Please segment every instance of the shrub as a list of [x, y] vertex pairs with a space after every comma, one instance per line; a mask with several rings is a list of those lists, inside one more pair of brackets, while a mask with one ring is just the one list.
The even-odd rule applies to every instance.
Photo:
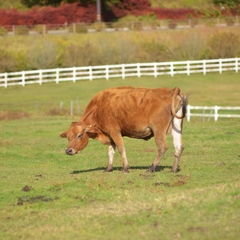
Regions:
[[145, 42], [141, 44], [141, 49], [142, 61], [147, 62], [159, 62], [166, 61], [170, 60], [170, 53], [169, 48], [165, 45], [161, 43], [154, 39], [150, 42]]
[[8, 30], [4, 27], [0, 27], [0, 36], [4, 36], [8, 34]]
[[29, 50], [28, 57], [27, 55], [29, 66], [34, 69], [46, 69], [54, 67], [57, 67], [57, 51], [56, 44], [53, 42], [46, 39], [45, 38], [42, 42], [40, 41], [36, 41], [34, 44]]
[[0, 58], [0, 72], [9, 72], [14, 70], [15, 64], [15, 60], [8, 51], [4, 49], [4, 46], [0, 48], [0, 53], [1, 51]]
[[176, 29], [177, 26], [177, 22], [173, 20], [170, 20], [168, 26], [170, 29]]
[[1, 112], [0, 115], [0, 121], [13, 120], [25, 118], [28, 118], [29, 116], [29, 114], [27, 112], [19, 110], [17, 111], [12, 111], [8, 110], [10, 111]]
[[226, 18], [226, 22], [227, 26], [233, 26], [234, 24], [234, 19], [232, 18]]
[[209, 41], [210, 55], [209, 57], [212, 58], [227, 58], [236, 57], [238, 53], [239, 55], [240, 45], [240, 41], [239, 36], [233, 33], [229, 32], [217, 32], [211, 37]]
[[29, 34], [29, 30], [28, 27], [24, 26], [15, 26], [14, 33], [16, 35], [28, 35]]
[[90, 27], [96, 30], [97, 31], [103, 31], [101, 30], [105, 29], [105, 23], [103, 22], [97, 22], [93, 23]]
[[63, 54], [62, 61], [63, 67], [83, 66], [86, 66], [93, 65], [97, 62], [95, 60], [96, 56], [96, 52], [95, 48], [92, 44], [91, 42], [87, 41], [82, 45], [74, 44], [69, 44], [71, 45], [67, 46]]
[[55, 108], [51, 108], [47, 113], [46, 111], [46, 115], [51, 116], [68, 116], [70, 114], [69, 109], [63, 109]]
[[78, 24], [74, 23], [70, 29], [71, 29], [70, 32], [77, 33], [87, 33], [87, 29], [88, 31], [87, 26], [85, 23], [76, 23]]
[[219, 5], [225, 5], [231, 7], [235, 7], [239, 5], [240, 4], [240, 0], [213, 0], [214, 4]]
[[33, 31], [37, 32], [39, 34], [45, 34], [46, 32], [46, 25], [36, 25], [33, 29]]
[[203, 38], [199, 34], [195, 32], [194, 34], [189, 34], [183, 37], [177, 45], [178, 46], [174, 48], [172, 52], [172, 56], [174, 60], [180, 60], [178, 61], [185, 60], [190, 60], [201, 59], [202, 54], [205, 48], [206, 43], [205, 42]]

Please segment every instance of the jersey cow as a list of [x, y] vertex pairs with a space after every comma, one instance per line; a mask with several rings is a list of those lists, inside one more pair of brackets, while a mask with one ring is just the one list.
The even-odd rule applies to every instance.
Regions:
[[116, 146], [122, 158], [123, 172], [128, 173], [129, 166], [123, 140], [123, 135], [132, 138], [148, 140], [154, 136], [157, 147], [157, 154], [155, 160], [147, 171], [154, 172], [156, 168], [167, 149], [166, 136], [169, 132], [172, 134], [175, 151], [175, 160], [172, 169], [173, 173], [177, 171], [181, 155], [184, 148], [182, 141], [182, 129], [183, 119], [186, 113], [187, 100], [187, 96], [181, 93], [179, 88], [170, 89], [166, 88], [159, 88], [153, 89], [145, 88], [123, 87], [111, 88], [101, 91], [95, 95], [87, 106], [86, 109], [78, 122], [73, 122], [68, 130], [59, 135], [64, 138], [68, 138], [68, 146], [66, 150], [66, 154], [73, 155], [84, 149], [88, 144], [90, 138], [98, 140], [108, 146], [108, 154], [109, 158], [107, 167], [105, 171], [108, 172], [113, 170], [113, 159], [116, 148]]

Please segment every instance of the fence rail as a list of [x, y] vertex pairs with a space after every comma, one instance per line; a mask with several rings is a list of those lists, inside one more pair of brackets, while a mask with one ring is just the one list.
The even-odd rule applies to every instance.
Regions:
[[233, 71], [238, 73], [240, 66], [240, 58], [230, 58], [226, 59], [199, 60], [189, 61], [167, 62], [142, 63], [124, 64], [98, 66], [74, 67], [70, 68], [63, 68], [39, 70], [4, 73], [0, 73], [0, 87], [6, 87], [20, 85], [24, 86], [28, 84], [41, 84], [49, 82], [55, 82], [57, 83], [65, 81], [71, 81], [75, 82], [81, 80], [90, 80], [99, 79], [120, 78], [124, 79], [128, 77], [154, 76], [155, 77], [162, 75], [169, 75], [173, 76], [177, 74], [185, 74], [189, 75], [193, 73], [203, 73], [204, 75], [210, 72], [217, 72], [221, 73], [224, 71]]
[[145, 31], [154, 30], [181, 29], [199, 28], [208, 27], [239, 27], [239, 16], [229, 17], [231, 16], [226, 17], [222, 17], [218, 18], [200, 18], [178, 19], [166, 19], [151, 21], [130, 21], [122, 23], [118, 22], [109, 22], [87, 23], [73, 23], [51, 24], [29, 25], [10, 25], [0, 26], [1, 30], [0, 35], [29, 35], [62, 34], [69, 34], [103, 32], [126, 31]]
[[[191, 117], [195, 116], [198, 117], [202, 117], [203, 122], [206, 116], [207, 118], [208, 116], [208, 122], [212, 116], [216, 122], [218, 119], [219, 118], [240, 118], [240, 113], [239, 114], [232, 114], [220, 113], [219, 111], [223, 112], [224, 111], [230, 112], [231, 111], [240, 111], [240, 107], [229, 107], [213, 106], [209, 107], [205, 106], [194, 106], [188, 105], [187, 110], [187, 121], [190, 121]], [[202, 112], [200, 113], [192, 113], [191, 110], [202, 110]], [[207, 111], [209, 112], [206, 112]]]

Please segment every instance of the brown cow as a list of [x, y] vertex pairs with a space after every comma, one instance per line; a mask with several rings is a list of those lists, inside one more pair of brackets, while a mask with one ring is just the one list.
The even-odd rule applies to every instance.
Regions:
[[182, 141], [182, 123], [185, 116], [187, 103], [187, 95], [181, 94], [179, 88], [170, 89], [166, 88], [159, 88], [153, 89], [145, 88], [123, 87], [111, 88], [101, 91], [95, 95], [92, 99], [78, 122], [73, 122], [68, 130], [60, 135], [62, 138], [68, 138], [69, 143], [65, 153], [72, 156], [84, 149], [87, 145], [90, 138], [98, 140], [108, 146], [108, 151], [109, 159], [106, 172], [112, 171], [113, 167], [113, 158], [116, 146], [121, 156], [123, 167], [122, 171], [127, 174], [129, 167], [123, 140], [123, 136], [140, 139], [148, 140], [154, 136], [158, 151], [155, 160], [147, 171], [154, 172], [156, 168], [167, 149], [166, 139], [166, 135], [171, 132], [172, 134], [175, 151], [175, 160], [172, 169], [173, 173], [177, 171], [181, 155], [184, 148]]

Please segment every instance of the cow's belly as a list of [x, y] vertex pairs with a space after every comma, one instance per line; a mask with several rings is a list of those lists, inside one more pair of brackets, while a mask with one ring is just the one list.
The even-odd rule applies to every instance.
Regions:
[[148, 140], [154, 136], [152, 129], [149, 127], [147, 127], [143, 129], [134, 129], [122, 130], [122, 136], [128, 136], [126, 137], [141, 139]]

